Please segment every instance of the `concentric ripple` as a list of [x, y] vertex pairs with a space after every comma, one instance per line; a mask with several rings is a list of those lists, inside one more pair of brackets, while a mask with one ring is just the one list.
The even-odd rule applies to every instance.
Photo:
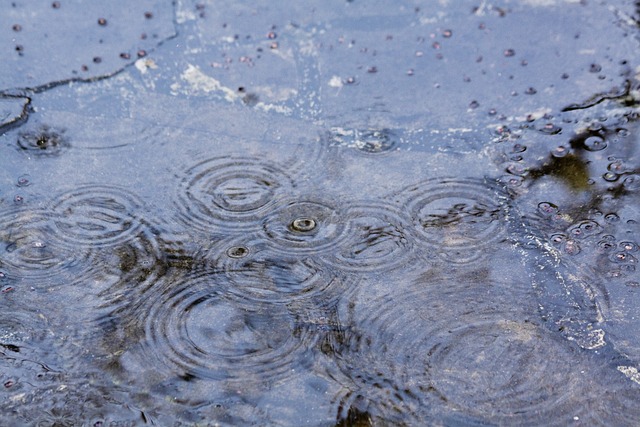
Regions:
[[346, 213], [345, 223], [347, 224], [346, 239], [335, 251], [332, 257], [327, 257], [329, 262], [333, 264], [339, 269], [357, 272], [364, 272], [388, 270], [407, 263], [412, 259], [413, 238], [406, 233], [411, 228], [411, 222], [401, 211], [391, 204], [380, 201], [372, 201], [368, 202], [357, 202], [348, 209]]
[[61, 245], [54, 237], [55, 229], [54, 217], [49, 212], [41, 210], [19, 210], [0, 213], [0, 269], [4, 274], [16, 279], [29, 279], [31, 285], [36, 285], [41, 282], [51, 285], [47, 279], [56, 278], [61, 281], [68, 282], [70, 278], [77, 279], [83, 276], [91, 266], [90, 257], [90, 251], [86, 248], [77, 248], [73, 250]]
[[342, 213], [335, 208], [323, 202], [313, 201], [291, 201], [267, 217], [263, 223], [263, 228], [273, 248], [286, 254], [315, 254], [334, 249], [345, 237], [345, 219]]
[[290, 176], [276, 165], [267, 163], [258, 159], [246, 157], [219, 157], [200, 162], [186, 171], [182, 184], [179, 200], [182, 220], [204, 231], [216, 231], [234, 229], [246, 230], [259, 228], [261, 219], [274, 208], [279, 197], [292, 189], [295, 185]]
[[249, 301], [269, 303], [288, 304], [298, 300], [330, 301], [339, 297], [353, 288], [354, 281], [351, 276], [337, 273], [311, 259], [303, 257], [289, 257], [273, 253], [264, 242], [248, 237], [244, 238], [224, 239], [203, 252], [204, 265], [208, 268], [225, 273], [224, 290], [230, 294]]
[[501, 240], [505, 236], [507, 211], [497, 189], [481, 181], [449, 179], [435, 181], [429, 181], [407, 188], [403, 194], [408, 199], [407, 208], [413, 218], [419, 239], [429, 246], [437, 250], [471, 253], [470, 258], [474, 258], [474, 252]]
[[111, 246], [123, 243], [135, 236], [142, 226], [141, 216], [142, 203], [132, 194], [126, 190], [115, 186], [99, 185], [86, 185], [58, 196], [52, 206], [52, 210], [59, 216], [55, 222], [57, 229], [57, 236], [64, 242], [75, 248], [79, 245], [97, 247]]
[[[579, 368], [573, 368], [576, 358], [575, 347], [527, 318], [530, 311], [537, 304], [523, 284], [501, 282], [486, 278], [471, 286], [465, 279], [458, 283], [437, 279], [401, 293], [387, 294], [369, 301], [362, 306], [362, 313], [356, 308], [352, 316], [354, 328], [359, 331], [350, 337], [350, 344], [344, 347], [339, 363], [345, 366], [344, 375], [353, 375], [359, 394], [374, 402], [380, 399], [390, 400], [385, 406], [403, 408], [427, 408], [435, 417], [455, 411], [478, 420], [487, 419], [513, 422], [554, 420], [558, 413], [573, 414], [583, 403], [579, 391], [585, 385], [580, 382]], [[514, 301], [525, 301], [520, 312], [513, 310]], [[473, 311], [467, 308], [475, 301]], [[526, 303], [530, 295], [533, 301]]]
[[223, 274], [209, 273], [185, 277], [177, 283], [172, 283], [170, 287], [154, 301], [146, 314], [146, 351], [180, 376], [214, 380], [247, 383], [264, 383], [282, 380], [294, 374], [307, 357], [305, 353], [313, 340], [312, 336], [297, 325], [295, 317], [283, 306], [257, 303], [243, 304], [227, 296], [221, 291], [229, 286], [223, 283], [227, 280]]

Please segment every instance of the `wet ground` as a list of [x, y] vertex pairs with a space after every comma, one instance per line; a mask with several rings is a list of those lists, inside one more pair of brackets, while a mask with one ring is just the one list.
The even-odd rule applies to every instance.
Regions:
[[0, 424], [48, 426], [144, 426], [268, 425], [351, 426], [384, 425], [637, 425], [640, 418], [640, 136], [640, 3], [622, 0], [382, 1], [340, 0], [299, 2], [113, 1], [89, 6], [80, 1], [1, 1], [0, 6], [0, 357]]

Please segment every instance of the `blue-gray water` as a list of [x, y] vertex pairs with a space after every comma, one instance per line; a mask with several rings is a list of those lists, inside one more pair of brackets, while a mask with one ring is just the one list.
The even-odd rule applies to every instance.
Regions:
[[171, 426], [245, 425], [312, 426], [424, 425], [637, 425], [640, 417], [640, 275], [637, 271], [640, 211], [640, 4], [636, 1], [521, 0], [440, 2], [339, 0], [299, 2], [117, 1], [88, 5], [81, 1], [1, 1], [0, 6], [0, 315], [0, 424], [15, 426]]

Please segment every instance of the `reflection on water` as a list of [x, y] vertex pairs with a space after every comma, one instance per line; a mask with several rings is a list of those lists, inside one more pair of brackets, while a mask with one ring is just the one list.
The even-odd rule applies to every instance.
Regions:
[[[35, 62], [33, 76], [15, 74], [0, 66], [16, 87], [0, 89], [16, 99], [27, 93], [34, 108], [28, 121], [12, 105], [0, 119], [0, 358], [0, 425], [342, 425], [635, 425], [640, 417], [640, 340], [638, 83], [630, 68], [637, 43], [634, 12], [625, 2], [598, 4], [534, 1], [496, 5], [384, 2], [374, 11], [355, 1], [287, 5], [241, 2], [224, 5], [184, 0], [172, 5], [175, 23], [168, 19], [169, 2], [139, 2], [137, 19], [89, 7], [93, 28], [105, 38], [86, 44], [88, 58], [127, 51], [81, 69], [82, 64], [52, 62], [50, 76]], [[0, 19], [23, 48], [7, 63], [26, 67], [39, 39], [30, 24], [56, 13], [67, 20], [81, 15], [78, 3], [62, 2], [27, 13], [32, 6], [12, 1]], [[539, 28], [546, 28], [553, 37], [541, 40]], [[131, 46], [158, 49], [134, 54]], [[599, 59], [595, 46], [609, 53]], [[122, 26], [122, 39], [112, 39]]]

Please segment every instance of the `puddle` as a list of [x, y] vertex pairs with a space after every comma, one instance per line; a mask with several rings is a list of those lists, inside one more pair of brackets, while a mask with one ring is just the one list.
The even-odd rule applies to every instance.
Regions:
[[448, 3], [331, 1], [289, 5], [243, 1], [228, 5], [185, 0], [88, 7], [73, 1], [1, 4], [0, 32], [7, 59], [0, 68], [0, 309], [0, 419], [6, 425], [425, 425], [634, 425], [639, 418], [640, 312], [640, 198], [638, 7], [634, 2], [517, 1]]

